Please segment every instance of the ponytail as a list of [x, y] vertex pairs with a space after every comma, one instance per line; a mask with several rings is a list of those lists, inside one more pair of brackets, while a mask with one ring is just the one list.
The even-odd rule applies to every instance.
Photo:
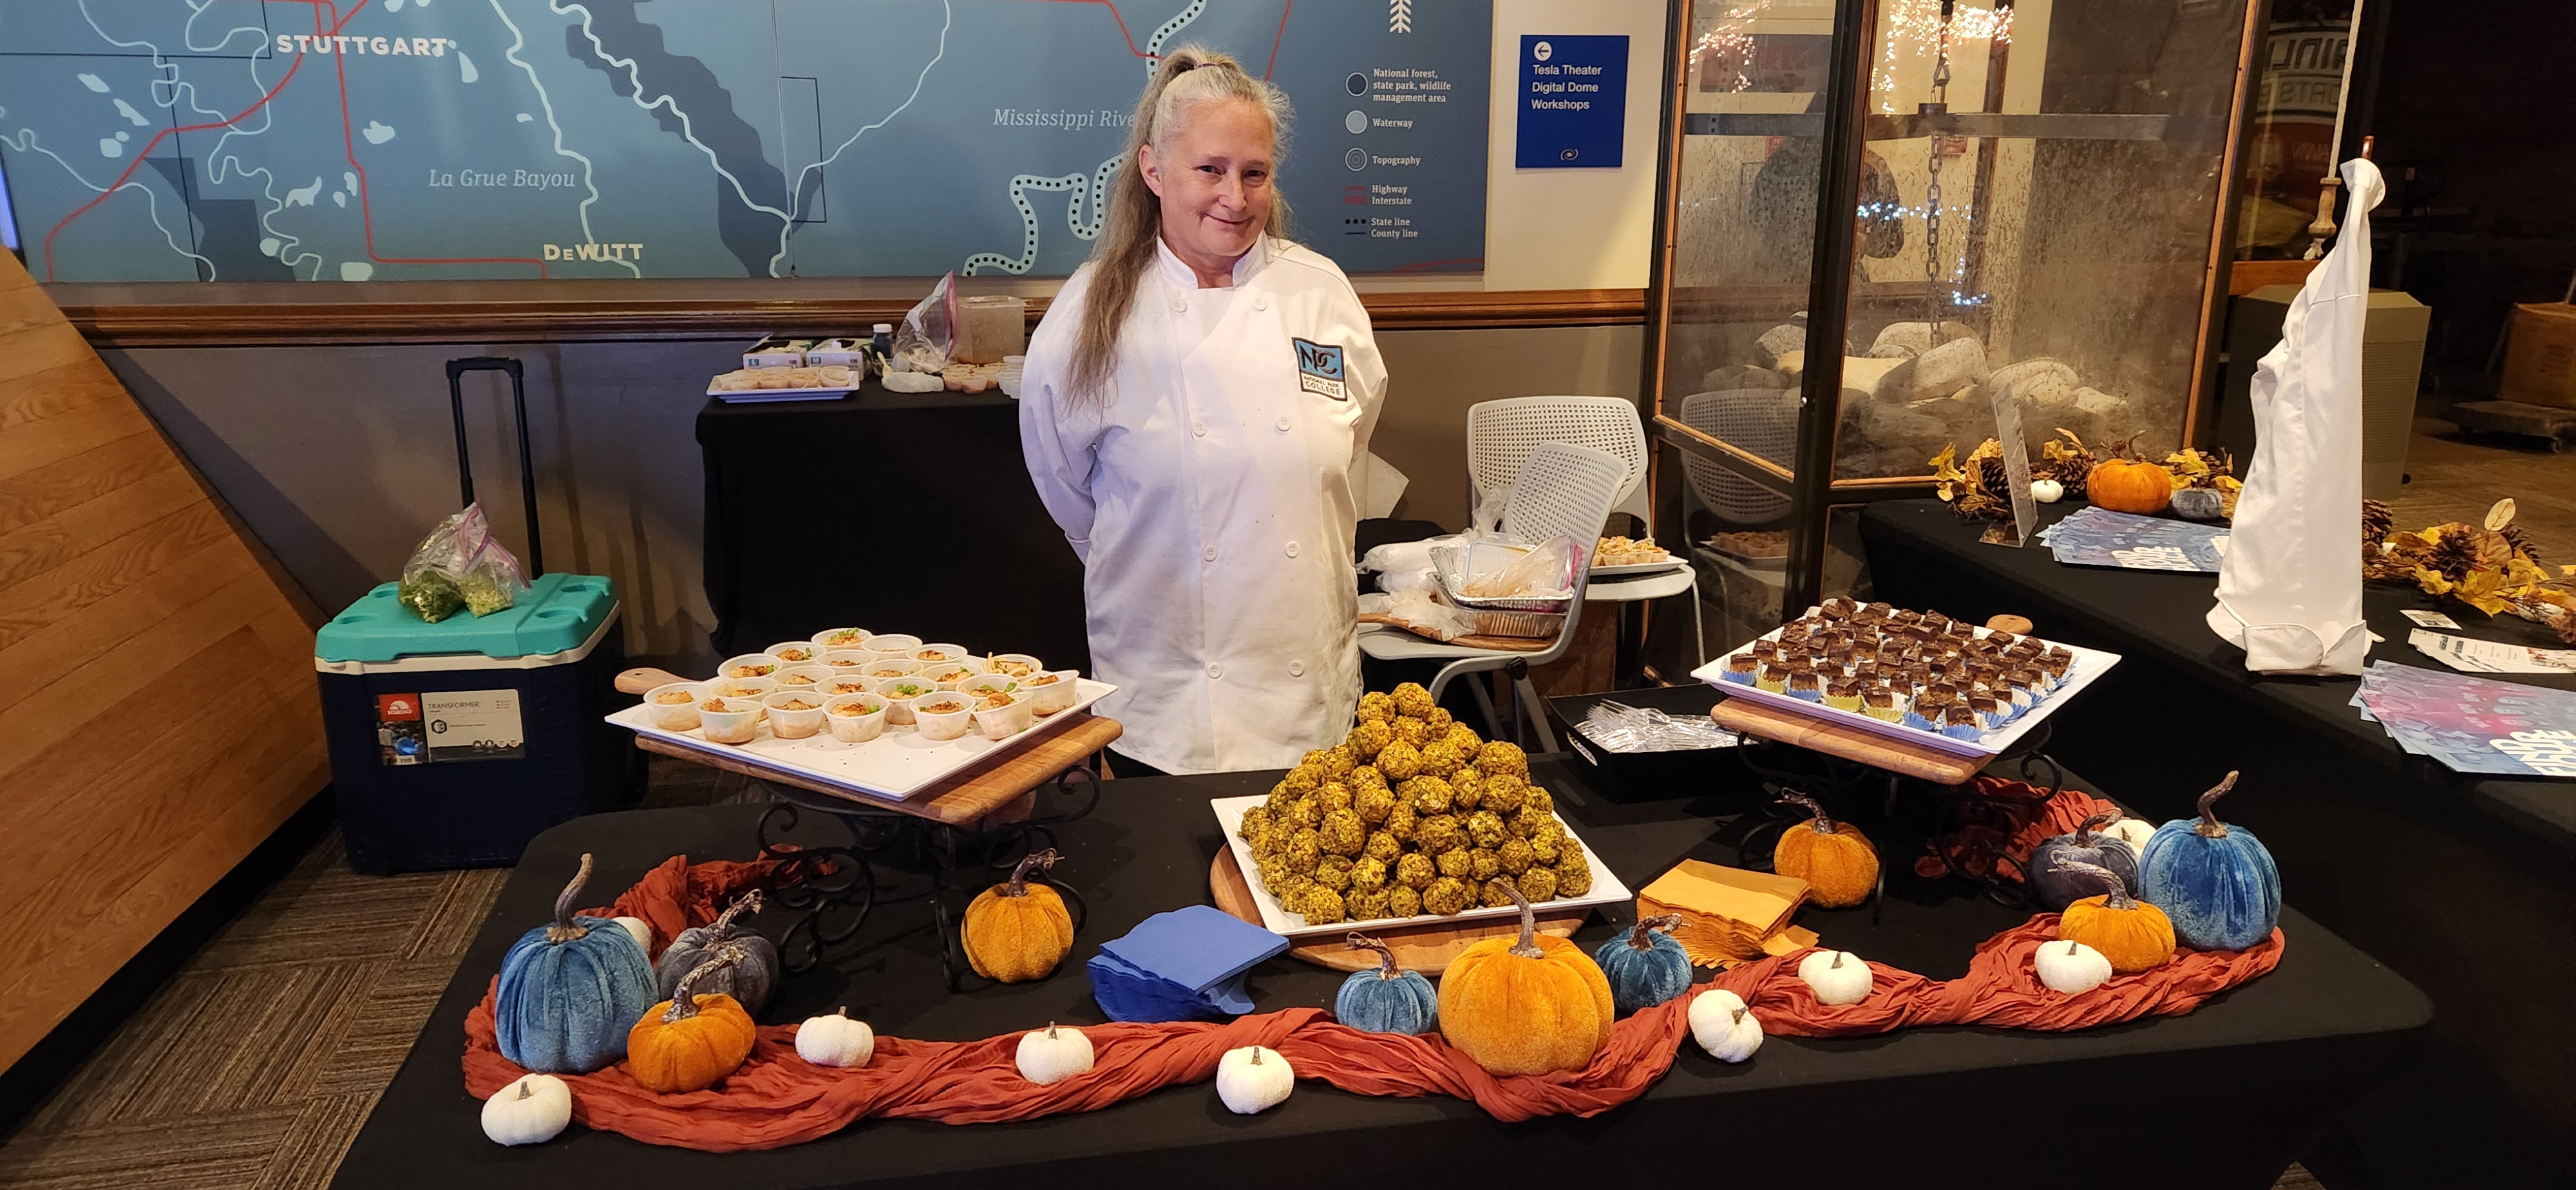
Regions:
[[[1284, 93], [1266, 81], [1249, 75], [1234, 58], [1191, 45], [1163, 56], [1138, 102], [1101, 231], [1090, 256], [1092, 274], [1076, 335], [1068, 384], [1072, 404], [1108, 405], [1106, 388], [1115, 368], [1123, 329], [1143, 275], [1154, 265], [1159, 243], [1160, 204], [1142, 176], [1139, 148], [1150, 145], [1163, 149], [1197, 106], [1216, 101], [1246, 101], [1261, 109], [1271, 123], [1275, 144], [1284, 149], [1291, 113]], [[1266, 231], [1275, 238], [1287, 237], [1289, 206], [1274, 193]]]

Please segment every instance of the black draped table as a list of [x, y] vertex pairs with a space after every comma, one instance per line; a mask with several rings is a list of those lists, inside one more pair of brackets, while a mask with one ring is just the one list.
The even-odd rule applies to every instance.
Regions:
[[[2558, 1186], [2576, 1157], [2576, 1029], [2547, 989], [2576, 977], [2576, 781], [2465, 776], [2404, 751], [2349, 704], [2359, 680], [2256, 676], [2203, 619], [2215, 602], [2215, 575], [2063, 566], [2038, 542], [2017, 550], [1984, 544], [1940, 502], [1926, 500], [1873, 503], [1859, 520], [1876, 598], [1980, 622], [1999, 612], [2029, 616], [2041, 637], [2118, 652], [2123, 662], [2052, 718], [2051, 753], [2083, 772], [2120, 774], [2119, 796], [2154, 820], [2189, 814], [2191, 800], [2231, 767], [2245, 774], [2221, 816], [2254, 829], [2281, 864], [2287, 900], [2422, 986], [2442, 1009], [2424, 1075], [2388, 1089], [2346, 1123], [2344, 1157], [2392, 1185]], [[2442, 671], [2441, 664], [2409, 646], [2404, 608], [2441, 609], [2475, 637], [2555, 645], [2540, 626], [2439, 602], [2406, 584], [2365, 584], [2373, 659]], [[2476, 675], [2574, 689], [2576, 676]], [[2500, 978], [2490, 966], [2496, 953], [2518, 953], [2516, 976]], [[2070, 504], [2044, 508], [2043, 522], [2072, 513]]]
[[711, 398], [696, 420], [705, 478], [704, 583], [717, 623], [711, 642], [721, 655], [744, 653], [841, 625], [910, 633], [975, 649], [1033, 654], [1053, 667], [1091, 670], [1083, 615], [1082, 566], [1037, 497], [1022, 461], [1015, 400], [998, 392], [898, 394], [872, 380], [858, 394], [838, 400], [726, 404]]
[[[803, 1147], [725, 1155], [659, 1148], [576, 1127], [547, 1145], [507, 1150], [484, 1140], [461, 1078], [462, 1023], [512, 940], [542, 920], [580, 852], [596, 853], [601, 900], [676, 851], [696, 860], [751, 857], [760, 805], [594, 815], [554, 829], [533, 841], [406, 1060], [339, 1168], [336, 1186], [558, 1190], [565, 1185], [1014, 1188], [1108, 1183], [1311, 1187], [1326, 1179], [1437, 1186], [1796, 1177], [1819, 1184], [1950, 1185], [2066, 1176], [2090, 1186], [2266, 1187], [2345, 1102], [2402, 1069], [2429, 1017], [2428, 1002], [2405, 981], [2294, 911], [2282, 919], [2288, 947], [2277, 970], [2186, 1015], [2057, 1035], [1947, 1026], [1846, 1041], [1772, 1037], [1749, 1064], [1723, 1066], [1686, 1041], [1671, 1072], [1641, 1099], [1593, 1119], [1545, 1118], [1506, 1126], [1462, 1100], [1362, 1098], [1307, 1080], [1282, 1107], [1252, 1118], [1228, 1114], [1207, 1084], [1166, 1089], [1099, 1112], [987, 1127], [870, 1120]], [[1100, 1018], [1081, 963], [1148, 915], [1206, 900], [1208, 866], [1221, 842], [1207, 800], [1267, 790], [1276, 773], [1111, 781], [1093, 814], [1055, 828], [1068, 861], [1053, 872], [1087, 898], [1089, 919], [1064, 967], [1044, 982], [946, 993], [935, 943], [908, 915], [883, 911], [814, 972], [789, 979], [767, 1019], [788, 1022], [844, 1004], [884, 1035], [962, 1040]], [[1686, 857], [1733, 863], [1732, 822], [1693, 802], [1603, 803], [1559, 763], [1536, 767], [1566, 820], [1632, 888]], [[1828, 944], [1940, 979], [1963, 975], [1975, 943], [2026, 918], [1961, 888], [1954, 897], [1891, 902], [1875, 927], [1867, 909], [1802, 913]], [[1254, 970], [1249, 989], [1262, 1010], [1331, 1003], [1342, 976], [1280, 957]], [[1612, 909], [1577, 936], [1589, 950], [1629, 919]], [[816, 843], [841, 842], [837, 828], [808, 819]]]

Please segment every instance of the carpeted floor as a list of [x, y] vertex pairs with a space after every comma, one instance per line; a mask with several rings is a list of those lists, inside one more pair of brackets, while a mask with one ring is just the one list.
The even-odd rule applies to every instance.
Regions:
[[[323, 1186], [414, 1039], [508, 873], [486, 870], [376, 878], [350, 871], [335, 832], [202, 950], [0, 1146], [0, 1185], [67, 1190], [144, 1186], [276, 1190]], [[2498, 495], [2517, 497], [2526, 531], [2552, 560], [2576, 561], [2576, 470], [2563, 455], [2498, 449], [2434, 436], [2449, 426], [2423, 421], [2408, 464], [2414, 480], [2396, 506], [2402, 526], [2479, 519]], [[656, 757], [647, 805], [704, 804], [763, 796], [752, 782]], [[2294, 1164], [2276, 1190], [2306, 1190], [2320, 1183]]]

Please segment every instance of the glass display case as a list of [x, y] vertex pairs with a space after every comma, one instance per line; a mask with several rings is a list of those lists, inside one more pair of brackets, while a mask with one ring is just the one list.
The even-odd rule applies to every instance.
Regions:
[[2211, 371], [2211, 328], [2225, 289], [2230, 188], [2253, 39], [2246, 0], [1677, 0], [1646, 383], [1657, 404], [1666, 509], [1682, 512], [1703, 562], [1779, 577], [1789, 603], [1802, 606], [1857, 570], [1827, 548], [1827, 509], [1867, 499], [1929, 494], [1933, 456], [1953, 442], [1963, 455], [1996, 431], [1998, 400], [2016, 408], [2032, 455], [2062, 427], [2091, 443], [2126, 440], [2160, 456], [2192, 439]]

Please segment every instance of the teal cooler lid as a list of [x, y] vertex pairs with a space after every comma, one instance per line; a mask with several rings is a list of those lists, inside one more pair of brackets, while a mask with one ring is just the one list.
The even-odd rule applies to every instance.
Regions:
[[398, 582], [380, 584], [323, 626], [316, 635], [316, 658], [328, 662], [388, 662], [404, 656], [477, 654], [500, 659], [560, 653], [582, 646], [618, 608], [610, 578], [551, 572], [536, 579], [530, 591], [508, 609], [479, 617], [464, 609], [438, 623], [427, 623], [397, 600]]

